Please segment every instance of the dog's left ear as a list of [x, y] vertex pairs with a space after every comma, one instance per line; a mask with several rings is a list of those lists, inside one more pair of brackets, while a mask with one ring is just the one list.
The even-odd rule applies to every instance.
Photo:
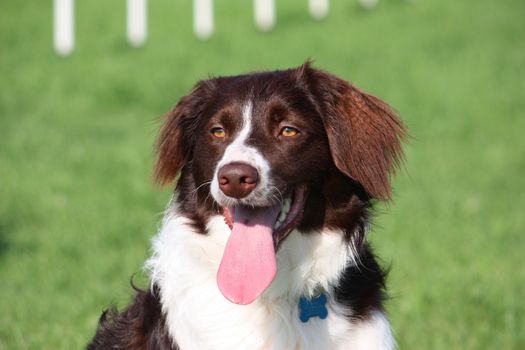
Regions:
[[360, 183], [368, 194], [373, 198], [384, 200], [390, 199], [391, 193], [390, 177], [403, 158], [402, 142], [406, 136], [406, 129], [391, 107], [379, 99], [361, 90], [349, 83], [333, 75], [323, 71], [311, 68], [308, 62], [296, 71], [301, 80], [305, 80], [314, 97], [319, 103], [320, 113], [327, 132], [331, 153], [336, 167], [347, 176]]

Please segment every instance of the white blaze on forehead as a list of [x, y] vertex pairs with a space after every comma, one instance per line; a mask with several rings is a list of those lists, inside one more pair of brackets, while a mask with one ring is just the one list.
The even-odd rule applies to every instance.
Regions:
[[239, 133], [232, 143], [228, 146], [219, 164], [222, 165], [229, 163], [233, 161], [244, 161], [242, 160], [248, 156], [243, 153], [248, 153], [246, 149], [245, 143], [249, 136], [252, 131], [252, 102], [248, 101], [243, 107], [242, 116], [242, 120], [243, 124]]
[[221, 205], [225, 205], [230, 200], [222, 192], [219, 187], [217, 174], [220, 168], [227, 164], [237, 162], [248, 164], [256, 169], [259, 175], [259, 181], [255, 190], [247, 197], [241, 201], [253, 205], [269, 205], [267, 196], [271, 192], [269, 175], [270, 165], [258, 149], [247, 144], [249, 138], [253, 131], [253, 105], [252, 101], [248, 101], [243, 105], [242, 112], [242, 125], [239, 132], [233, 141], [226, 149], [222, 157], [216, 166], [211, 186], [211, 191], [212, 195]]

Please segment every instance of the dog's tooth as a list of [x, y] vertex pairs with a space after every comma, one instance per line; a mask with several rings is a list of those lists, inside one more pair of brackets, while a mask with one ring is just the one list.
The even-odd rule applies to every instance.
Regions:
[[286, 213], [290, 210], [291, 204], [291, 198], [286, 198], [284, 201], [283, 205], [283, 209], [282, 211]]
[[283, 202], [279, 216], [275, 224], [274, 223], [274, 228], [276, 228], [282, 224], [286, 218], [289, 212], [291, 205], [291, 198], [286, 198]]
[[283, 222], [287, 215], [287, 211], [284, 210], [284, 207], [283, 209], [280, 213], [278, 220], [278, 221]]

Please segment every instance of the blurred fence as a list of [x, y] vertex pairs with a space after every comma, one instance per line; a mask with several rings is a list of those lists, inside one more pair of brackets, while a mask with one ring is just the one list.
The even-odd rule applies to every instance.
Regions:
[[[54, 0], [54, 49], [58, 55], [67, 56], [73, 52], [75, 45], [75, 0]], [[126, 30], [128, 43], [135, 47], [141, 47], [147, 41], [147, 0], [126, 0]], [[208, 39], [214, 32], [213, 0], [193, 0], [193, 29], [196, 36], [203, 40]], [[269, 31], [275, 26], [276, 18], [275, 0], [254, 0], [254, 18], [256, 26], [262, 31]], [[329, 11], [329, 0], [308, 0], [308, 8], [312, 17], [319, 20], [325, 18]], [[358, 0], [364, 8], [371, 8], [375, 6], [378, 0]]]

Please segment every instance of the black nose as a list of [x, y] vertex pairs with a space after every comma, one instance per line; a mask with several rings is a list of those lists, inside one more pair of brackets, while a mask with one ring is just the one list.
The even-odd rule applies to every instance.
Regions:
[[249, 195], [257, 185], [258, 179], [258, 173], [256, 169], [249, 165], [244, 163], [234, 163], [223, 165], [219, 170], [218, 174], [219, 186], [223, 193], [228, 196], [240, 199]]

